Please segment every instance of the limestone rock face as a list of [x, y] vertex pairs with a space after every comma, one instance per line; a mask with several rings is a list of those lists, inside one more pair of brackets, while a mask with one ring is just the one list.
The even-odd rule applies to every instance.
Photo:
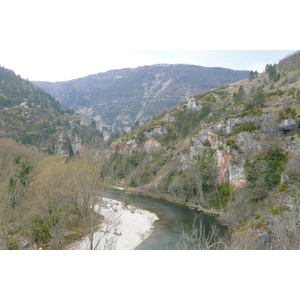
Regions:
[[294, 119], [290, 118], [292, 119], [286, 119], [282, 121], [279, 125], [280, 130], [284, 131], [288, 131], [295, 130], [299, 127], [299, 121], [298, 119]]
[[149, 139], [155, 136], [166, 136], [168, 134], [167, 130], [163, 127], [158, 127], [159, 128], [155, 128], [153, 131], [149, 132], [144, 132], [144, 136], [148, 139]]
[[171, 117], [168, 113], [162, 118], [162, 120], [160, 121], [168, 123], [172, 123], [175, 122], [175, 117]]
[[202, 105], [198, 103], [197, 102], [195, 98], [189, 98], [186, 103], [178, 107], [179, 110], [184, 110], [186, 109], [194, 111], [198, 111], [202, 109], [203, 105]]
[[227, 134], [231, 134], [236, 126], [245, 123], [253, 123], [258, 127], [261, 132], [267, 133], [278, 130], [280, 129], [277, 124], [276, 122], [278, 118], [278, 117], [272, 114], [262, 114], [259, 116], [249, 116], [225, 119], [225, 118], [221, 119], [219, 122], [209, 125], [212, 131], [218, 132], [227, 135]]
[[145, 143], [145, 144], [144, 148], [147, 153], [150, 153], [160, 151], [162, 149], [162, 145], [157, 141], [153, 139], [148, 139]]
[[299, 151], [300, 151], [300, 142], [298, 141], [291, 141], [287, 143], [286, 142], [285, 148], [288, 149], [293, 149]]
[[73, 134], [65, 133], [61, 133], [57, 138], [56, 142], [53, 146], [53, 150], [54, 154], [63, 156], [67, 157], [73, 154], [74, 154], [80, 150], [82, 146], [82, 142], [80, 138], [77, 136]]
[[244, 167], [239, 167], [235, 165], [230, 165], [229, 168], [229, 184], [236, 188], [244, 186], [246, 183], [246, 175]]
[[135, 139], [130, 139], [126, 141], [122, 141], [122, 139], [118, 139], [110, 145], [110, 151], [123, 152], [130, 152], [136, 149], [137, 147], [137, 143]]
[[[218, 179], [219, 183], [225, 182], [229, 182], [234, 188], [241, 187], [246, 184], [246, 172], [244, 167], [245, 163], [245, 155], [257, 150], [263, 149], [265, 145], [264, 136], [266, 134], [261, 131], [275, 131], [279, 129], [272, 126], [268, 123], [273, 122], [272, 116], [267, 114], [263, 114], [259, 116], [248, 116], [244, 117], [223, 119], [216, 123], [212, 124], [203, 123], [203, 128], [199, 131], [197, 135], [191, 136], [188, 151], [180, 154], [180, 162], [183, 170], [187, 169], [197, 156], [202, 155], [204, 150], [208, 149], [213, 152], [213, 157], [216, 161], [219, 169], [219, 175]], [[230, 135], [238, 124], [249, 123], [257, 124], [256, 133], [254, 132], [243, 131], [233, 135]], [[300, 149], [300, 142], [299, 144], [295, 142], [287, 143], [286, 147], [293, 149]], [[227, 143], [229, 139], [233, 140], [236, 146], [234, 147]]]

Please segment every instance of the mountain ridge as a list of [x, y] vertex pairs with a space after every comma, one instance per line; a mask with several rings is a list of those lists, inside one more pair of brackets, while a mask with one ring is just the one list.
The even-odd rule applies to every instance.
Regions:
[[217, 87], [223, 84], [234, 82], [247, 77], [250, 71], [237, 71], [229, 69], [217, 67], [211, 68], [193, 65], [183, 64], [157, 64], [132, 68], [127, 68], [98, 73], [77, 79], [55, 83], [34, 81], [33, 84], [45, 90], [57, 99], [65, 107], [74, 109], [77, 112], [92, 117], [106, 125], [112, 126], [115, 130], [124, 131], [130, 131], [131, 127], [136, 121], [144, 122], [153, 116], [159, 114], [163, 110], [168, 110], [187, 98], [202, 91]]

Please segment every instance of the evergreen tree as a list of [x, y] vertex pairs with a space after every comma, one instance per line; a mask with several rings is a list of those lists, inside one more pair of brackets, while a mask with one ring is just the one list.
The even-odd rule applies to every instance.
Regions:
[[268, 74], [269, 75], [269, 79], [274, 81], [275, 82], [279, 80], [280, 80], [280, 75], [281, 74], [277, 73], [277, 66], [276, 64], [272, 65], [273, 64], [267, 64], [266, 67], [266, 71]]
[[251, 80], [254, 79], [254, 72], [252, 71], [250, 71], [249, 76], [250, 81]]
[[234, 93], [233, 96], [233, 100], [234, 98], [235, 103], [239, 103], [243, 101], [245, 97], [245, 91], [242, 85], [239, 88], [238, 93]]
[[259, 87], [257, 90], [256, 94], [253, 97], [253, 106], [263, 106], [264, 103], [266, 98], [265, 92], [263, 91], [262, 87]]

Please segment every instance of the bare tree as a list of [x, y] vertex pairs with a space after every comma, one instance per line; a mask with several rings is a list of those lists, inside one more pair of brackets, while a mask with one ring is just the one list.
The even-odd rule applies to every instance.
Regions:
[[97, 197], [100, 193], [101, 187], [100, 172], [98, 166], [89, 164], [83, 161], [78, 160], [73, 164], [74, 172], [75, 177], [78, 191], [77, 198], [77, 205], [79, 212], [80, 216], [83, 218], [85, 231], [89, 238], [89, 249], [92, 250], [94, 249], [94, 236], [97, 229], [97, 226], [100, 216], [101, 205], [99, 205], [99, 198]]
[[93, 233], [86, 231], [84, 239], [79, 243], [72, 247], [73, 249], [90, 250], [114, 250], [117, 244], [117, 236], [120, 236], [122, 234], [118, 228], [121, 215], [118, 208], [119, 204], [118, 204], [113, 201], [98, 196], [98, 203], [95, 207], [95, 211], [99, 216], [103, 215], [105, 220], [101, 220], [101, 223]]
[[266, 249], [266, 246], [257, 234], [249, 229], [250, 228], [245, 228], [241, 229], [237, 229], [230, 233], [230, 241], [228, 244], [228, 250], [253, 250]]
[[287, 212], [282, 212], [277, 215], [272, 215], [272, 222], [271, 229], [273, 238], [272, 241], [272, 248], [280, 250], [294, 250], [300, 248], [300, 235], [299, 216], [295, 213], [289, 212], [285, 211]]
[[227, 245], [218, 228], [216, 224], [212, 224], [209, 228], [205, 227], [202, 221], [196, 216], [194, 220], [192, 225], [188, 224], [189, 225], [181, 225], [181, 230], [182, 234], [177, 244], [177, 249], [184, 250], [227, 250]]
[[[93, 250], [99, 249], [107, 250], [111, 250], [115, 249], [116, 245], [116, 237], [122, 234], [118, 231], [119, 219], [121, 215], [118, 211], [117, 205], [111, 205], [109, 200], [101, 198], [98, 205], [97, 212], [99, 214], [103, 213], [105, 208], [109, 210], [109, 211], [101, 225], [101, 230], [94, 234], [93, 241]], [[92, 245], [90, 240], [90, 242], [88, 246]]]
[[109, 234], [117, 224], [117, 218], [114, 213], [110, 214], [110, 217], [101, 222], [101, 214], [106, 207], [107, 203], [103, 199], [101, 195], [103, 187], [101, 172], [102, 163], [99, 157], [97, 157], [97, 152], [92, 147], [86, 147], [80, 152], [80, 157], [76, 159], [72, 165], [74, 172], [75, 180], [77, 188], [77, 207], [80, 215], [84, 223], [85, 240], [87, 249], [91, 250], [95, 250], [104, 245], [104, 249], [113, 248], [115, 243]]
[[72, 178], [69, 166], [66, 164], [62, 164], [60, 157], [51, 157], [41, 162], [39, 169], [41, 170], [38, 174], [31, 188], [36, 201], [37, 206], [41, 212], [41, 217], [47, 226], [54, 243], [54, 249], [62, 249], [64, 242], [64, 237], [66, 228], [66, 224], [70, 215], [70, 211], [74, 205], [76, 197], [76, 187]]

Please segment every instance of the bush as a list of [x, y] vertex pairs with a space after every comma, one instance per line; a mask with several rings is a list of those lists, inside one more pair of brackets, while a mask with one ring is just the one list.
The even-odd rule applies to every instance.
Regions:
[[136, 182], [132, 179], [129, 185], [130, 187], [134, 188], [138, 186]]
[[266, 152], [256, 156], [246, 162], [245, 167], [247, 173], [248, 183], [248, 187], [251, 191], [252, 196], [254, 200], [260, 200], [267, 196], [268, 192], [280, 184], [281, 174], [284, 169], [284, 165], [287, 160], [287, 158], [281, 149], [276, 147], [270, 147]]
[[8, 250], [18, 250], [18, 242], [16, 238], [12, 236], [13, 237], [8, 237], [6, 243], [7, 241], [7, 246]]
[[236, 150], [240, 148], [239, 147], [235, 141], [230, 139], [229, 139], [226, 144], [228, 146], [231, 148], [236, 149]]
[[258, 128], [255, 124], [254, 122], [246, 122], [244, 123], [243, 123], [236, 125], [232, 133], [231, 134], [231, 135], [235, 135], [239, 133], [244, 131], [251, 132], [255, 130], [258, 130]]
[[50, 237], [49, 230], [47, 226], [40, 216], [36, 216], [33, 220], [31, 224], [31, 231], [33, 238], [36, 243], [39, 243], [45, 241]]
[[265, 161], [269, 164], [268, 165], [265, 176], [266, 183], [268, 188], [271, 189], [278, 185], [280, 181], [281, 174], [284, 169], [283, 164], [287, 161], [287, 157], [284, 155], [282, 150], [278, 148], [270, 148], [264, 156]]
[[207, 140], [202, 143], [203, 145], [203, 146], [207, 147], [211, 147], [211, 142], [210, 144], [209, 140]]

